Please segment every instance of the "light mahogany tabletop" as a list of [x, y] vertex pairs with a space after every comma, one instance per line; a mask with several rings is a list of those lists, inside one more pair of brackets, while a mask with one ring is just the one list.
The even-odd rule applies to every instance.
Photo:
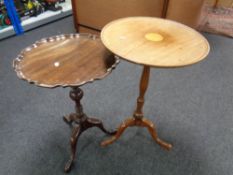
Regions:
[[23, 79], [31, 83], [33, 83], [39, 86], [51, 88], [59, 86], [79, 86], [88, 82], [90, 82], [96, 79], [101, 79], [108, 75], [118, 62], [115, 56], [105, 48], [101, 41], [99, 37], [91, 34], [63, 34], [65, 35], [60, 35], [42, 39], [36, 42], [22, 51], [14, 61], [13, 66], [19, 78]]
[[116, 20], [106, 25], [101, 32], [101, 38], [103, 43], [110, 51], [128, 61], [138, 64], [143, 65], [143, 69], [139, 86], [139, 94], [137, 101], [136, 108], [131, 118], [126, 119], [118, 128], [116, 134], [110, 138], [105, 140], [101, 144], [102, 146], [106, 146], [118, 140], [125, 130], [129, 127], [135, 126], [140, 127], [146, 127], [154, 140], [164, 149], [170, 150], [173, 145], [159, 138], [155, 126], [152, 121], [149, 120], [144, 117], [143, 108], [145, 100], [145, 94], [149, 85], [150, 67], [175, 68], [194, 64], [204, 59], [209, 54], [209, 46], [208, 42], [200, 33], [189, 27], [174, 21], [164, 19], [151, 17], [129, 17]]
[[179, 67], [193, 64], [198, 62], [204, 59], [208, 55], [209, 51], [209, 46], [208, 42], [200, 33], [193, 29], [180, 23], [169, 20], [159, 18], [149, 17], [129, 17], [116, 20], [106, 25], [103, 29], [101, 33], [101, 37], [102, 41], [107, 48], [115, 54], [133, 63], [156, 67]]

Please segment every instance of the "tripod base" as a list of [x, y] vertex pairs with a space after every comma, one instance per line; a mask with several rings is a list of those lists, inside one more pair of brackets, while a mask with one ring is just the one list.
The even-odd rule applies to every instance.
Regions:
[[163, 148], [167, 150], [170, 150], [172, 147], [172, 145], [162, 140], [157, 136], [157, 132], [156, 132], [154, 124], [149, 120], [144, 118], [140, 119], [132, 118], [128, 118], [130, 119], [127, 119], [122, 123], [118, 129], [116, 134], [109, 139], [106, 140], [101, 143], [101, 146], [106, 146], [113, 143], [114, 142], [121, 136], [127, 127], [137, 126], [142, 127], [146, 127], [154, 140]]
[[[81, 134], [86, 130], [93, 127], [96, 127], [100, 129], [105, 133], [109, 135], [113, 135], [116, 134], [116, 131], [112, 131], [112, 132], [105, 129], [105, 128], [100, 120], [95, 118], [90, 118], [86, 116], [81, 118], [82, 119], [78, 121], [73, 119], [75, 119], [75, 114], [71, 114], [67, 116], [64, 116], [63, 118], [65, 122], [73, 127], [71, 136], [70, 140], [71, 150], [71, 154], [70, 158], [67, 162], [64, 169], [65, 172], [69, 172], [70, 171], [73, 164], [74, 158], [75, 160], [76, 147], [78, 140]], [[73, 122], [73, 126], [72, 124]]]
[[83, 112], [83, 108], [82, 107], [81, 102], [80, 102], [83, 96], [83, 91], [78, 87], [73, 87], [70, 92], [70, 97], [76, 104], [76, 112], [63, 117], [63, 120], [72, 127], [72, 133], [70, 138], [71, 154], [70, 158], [66, 164], [64, 170], [65, 172], [69, 172], [71, 169], [75, 158], [76, 150], [76, 146], [79, 138], [82, 133], [88, 129], [94, 127], [96, 127], [100, 129], [105, 133], [109, 135], [113, 135], [116, 134], [116, 131], [112, 131], [112, 132], [105, 129], [101, 120], [94, 118], [90, 118]]

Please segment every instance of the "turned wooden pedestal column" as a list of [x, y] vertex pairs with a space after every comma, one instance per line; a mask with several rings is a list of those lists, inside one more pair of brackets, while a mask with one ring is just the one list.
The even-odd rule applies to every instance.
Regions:
[[105, 133], [111, 135], [113, 135], [117, 132], [115, 131], [108, 131], [103, 125], [102, 121], [96, 118], [90, 118], [83, 112], [83, 108], [81, 104], [81, 100], [83, 96], [83, 91], [78, 87], [73, 87], [70, 92], [70, 98], [74, 101], [76, 105], [75, 106], [76, 112], [63, 117], [64, 121], [72, 127], [72, 132], [70, 140], [71, 150], [71, 154], [70, 158], [66, 164], [65, 167], [65, 172], [71, 171], [70, 170], [71, 168], [74, 160], [75, 158], [77, 143], [80, 136], [84, 131], [88, 129], [93, 127], [97, 127], [103, 131]]
[[118, 59], [102, 45], [99, 37], [91, 34], [66, 34], [42, 39], [36, 42], [22, 51], [14, 61], [14, 68], [17, 73], [18, 77], [36, 85], [42, 87], [50, 88], [61, 87], [71, 87], [70, 97], [75, 103], [75, 112], [68, 115], [62, 119], [71, 126], [72, 130], [70, 141], [71, 151], [71, 156], [65, 166], [65, 172], [68, 172], [71, 168], [75, 158], [76, 150], [78, 139], [82, 132], [92, 127], [98, 127], [105, 133], [111, 135], [115, 133], [106, 130], [100, 120], [96, 118], [89, 118], [83, 111], [81, 100], [83, 96], [83, 92], [79, 87], [87, 83], [93, 82], [95, 80], [99, 80], [104, 78], [111, 73], [112, 69], [117, 65]]
[[102, 142], [102, 147], [112, 143], [118, 139], [127, 127], [134, 126], [146, 127], [154, 140], [162, 147], [168, 150], [172, 148], [171, 144], [165, 142], [158, 138], [154, 124], [144, 117], [143, 110], [144, 100], [144, 96], [148, 86], [149, 81], [150, 67], [171, 68], [181, 67], [194, 64], [204, 59], [207, 55], [209, 51], [209, 45], [206, 39], [196, 31], [189, 27], [173, 21], [158, 18], [148, 17], [131, 17], [127, 18], [124, 18], [113, 21], [108, 24], [102, 29], [101, 36], [102, 41], [108, 49], [121, 58], [133, 63], [141, 65], [144, 67], [141, 78], [139, 92], [136, 109], [132, 117], [123, 122], [118, 129], [116, 135]]
[[149, 80], [150, 71], [150, 67], [146, 66], [144, 66], [144, 67], [141, 78], [139, 92], [139, 96], [137, 99], [137, 106], [132, 118], [130, 118], [124, 121], [120, 126], [117, 131], [116, 135], [115, 135], [111, 138], [101, 143], [102, 146], [106, 146], [112, 143], [118, 139], [125, 130], [128, 127], [137, 126], [142, 127], [146, 127], [154, 140], [161, 146], [166, 149], [169, 150], [172, 148], [172, 145], [163, 141], [158, 137], [155, 126], [154, 125], [150, 120], [144, 118], [143, 111], [144, 100], [144, 96], [148, 86]]

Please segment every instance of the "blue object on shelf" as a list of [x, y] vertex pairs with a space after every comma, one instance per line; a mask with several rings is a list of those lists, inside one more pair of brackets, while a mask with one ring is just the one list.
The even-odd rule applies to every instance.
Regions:
[[16, 33], [16, 35], [19, 35], [24, 33], [24, 31], [19, 18], [18, 14], [17, 14], [15, 6], [13, 0], [4, 0], [5, 5], [7, 10], [8, 15], [10, 19]]

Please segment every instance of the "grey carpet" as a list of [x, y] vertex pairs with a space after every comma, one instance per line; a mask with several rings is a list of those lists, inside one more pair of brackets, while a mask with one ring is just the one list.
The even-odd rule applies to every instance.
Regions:
[[[78, 155], [75, 165], [70, 174], [117, 175], [149, 175], [153, 174], [164, 175], [233, 175], [233, 66], [233, 40], [225, 37], [208, 34], [204, 34], [210, 42], [211, 51], [207, 59], [198, 64], [188, 67], [177, 69], [152, 69], [149, 88], [147, 93], [144, 111], [146, 117], [156, 123], [159, 136], [173, 144], [173, 149], [169, 152], [162, 149], [152, 140], [146, 129], [138, 128], [129, 128], [117, 142], [105, 148], [100, 148], [99, 143], [107, 137], [102, 132], [94, 128], [87, 131], [80, 138], [77, 149]], [[0, 175], [62, 175], [65, 162], [68, 160], [70, 152], [69, 145], [70, 128], [62, 120], [62, 115], [67, 114], [73, 111], [73, 104], [69, 97], [69, 88], [63, 88], [49, 89], [37, 87], [19, 79], [11, 67], [12, 61], [22, 49], [31, 44], [36, 40], [44, 37], [58, 34], [74, 32], [72, 17], [64, 19], [39, 28], [19, 36], [0, 41], [0, 51], [1, 55], [0, 62]], [[138, 91], [138, 83], [142, 67], [127, 62], [121, 61], [117, 68], [106, 79], [82, 86], [84, 93], [83, 104], [85, 112], [90, 116], [96, 116], [103, 120], [107, 128], [116, 128], [125, 118], [130, 116], [134, 109]]]

